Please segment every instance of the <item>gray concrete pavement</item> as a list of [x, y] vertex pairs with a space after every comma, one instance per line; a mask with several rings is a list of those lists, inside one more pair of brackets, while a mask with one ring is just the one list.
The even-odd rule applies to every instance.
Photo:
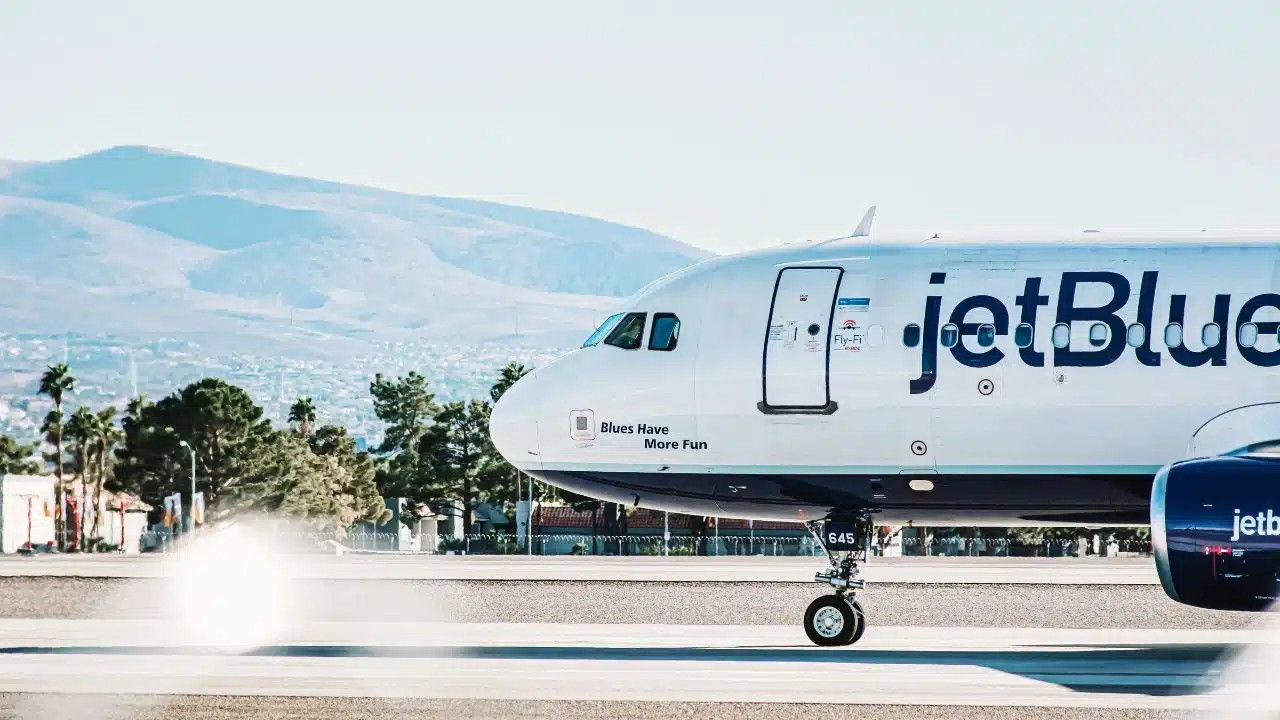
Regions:
[[[280, 565], [283, 572], [297, 579], [405, 580], [633, 581], [656, 582], [810, 582], [815, 572], [826, 567], [825, 557], [721, 557], [717, 558], [601, 557], [450, 556], [408, 555], [289, 555]], [[862, 577], [873, 583], [967, 583], [1083, 585], [1154, 585], [1159, 583], [1151, 558], [874, 558], [863, 566]], [[161, 555], [128, 557], [110, 556], [47, 556], [0, 558], [0, 577], [160, 578], [172, 574], [176, 556]]]
[[[474, 699], [272, 696], [27, 695], [0, 693], [0, 717], [27, 720], [54, 718], [110, 718], [114, 720], [293, 720], [459, 720], [673, 720], [814, 720], [845, 708], [792, 703], [685, 703], [667, 702]], [[1120, 708], [948, 706], [863, 705], [857, 706], [858, 716], [880, 720], [1139, 720], [1205, 720], [1193, 711]]]
[[581, 701], [798, 703], [1093, 708], [1205, 709], [1276, 702], [1270, 681], [1212, 686], [1224, 653], [1276, 642], [1271, 631], [1110, 630], [871, 627], [859, 644], [849, 648], [823, 649], [810, 646], [798, 627], [758, 626], [570, 625], [493, 623], [300, 623], [260, 637], [264, 647], [212, 649], [200, 629], [162, 621], [0, 620], [0, 692], [150, 695], [233, 695]]
[[[775, 583], [676, 582], [408, 580], [308, 580], [287, 583], [291, 615], [310, 621], [420, 621], [578, 623], [652, 623], [694, 625], [773, 625], [797, 623], [811, 599], [830, 591], [815, 582]], [[894, 625], [1005, 627], [1011, 624], [1035, 627], [1082, 628], [1162, 628], [1243, 629], [1255, 626], [1259, 619], [1255, 613], [1217, 612], [1179, 604], [1168, 598], [1158, 585], [916, 584], [874, 583], [858, 595], [873, 625]], [[0, 577], [0, 618], [182, 618], [181, 583], [166, 579]], [[230, 581], [229, 586], [253, 593], [256, 583]]]
[[[806, 602], [825, 590], [811, 580], [826, 558], [473, 557], [276, 555], [257, 564], [220, 556], [189, 563], [184, 572], [177, 556], [0, 558], [0, 675], [0, 715], [7, 717], [349, 717], [646, 717], [808, 718], [831, 711], [810, 703], [855, 704], [878, 717], [1089, 718], [1191, 717], [1251, 698], [1270, 702], [1270, 677], [1214, 688], [1222, 653], [1259, 644], [1258, 616], [1189, 609], [1163, 597], [1149, 559], [875, 558], [864, 569], [872, 588], [860, 596], [873, 621], [862, 642], [852, 648], [822, 649], [810, 646], [798, 624]], [[272, 626], [253, 616], [270, 577], [286, 597], [283, 626]], [[1275, 663], [1266, 655], [1250, 664], [1268, 671]]]

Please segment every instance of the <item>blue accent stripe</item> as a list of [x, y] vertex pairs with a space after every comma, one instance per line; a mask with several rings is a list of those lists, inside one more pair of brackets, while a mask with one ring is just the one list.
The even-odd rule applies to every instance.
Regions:
[[584, 472], [631, 472], [646, 473], [657, 472], [703, 474], [728, 473], [786, 475], [828, 474], [871, 475], [895, 475], [911, 472], [965, 475], [1149, 475], [1154, 476], [1162, 466], [1158, 465], [987, 465], [915, 466], [837, 465], [825, 466], [809, 465], [687, 465], [656, 463], [558, 462], [544, 460], [542, 469], [549, 471]]

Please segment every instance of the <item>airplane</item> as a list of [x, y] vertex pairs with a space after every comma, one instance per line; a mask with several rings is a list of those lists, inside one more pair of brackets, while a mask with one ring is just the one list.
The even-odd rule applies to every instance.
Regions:
[[669, 274], [634, 294], [576, 349], [528, 373], [493, 408], [490, 437], [514, 467], [550, 485], [609, 502], [692, 515], [803, 522], [828, 555], [830, 567], [814, 577], [835, 589], [805, 609], [804, 631], [816, 646], [857, 643], [868, 622], [855, 594], [866, 585], [858, 576], [876, 525], [1150, 527], [1158, 579], [1168, 596], [1181, 603], [1218, 610], [1266, 610], [1275, 599], [1280, 557], [1280, 310], [1280, 233], [1083, 233], [1039, 236], [870, 238], [873, 206], [851, 236], [716, 257]]

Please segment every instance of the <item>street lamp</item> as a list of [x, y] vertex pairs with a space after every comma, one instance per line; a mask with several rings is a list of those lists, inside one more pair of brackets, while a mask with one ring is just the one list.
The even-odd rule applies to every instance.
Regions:
[[29, 494], [25, 493], [20, 496], [27, 500], [27, 538], [26, 549], [30, 552], [35, 553], [34, 546], [32, 542], [32, 528], [33, 504], [34, 500], [43, 497], [36, 494]]
[[189, 530], [194, 532], [195, 522], [195, 517], [194, 513], [195, 505], [196, 483], [196, 455], [192, 446], [186, 440], [180, 440], [179, 445], [185, 448], [190, 452], [191, 458], [191, 483], [190, 506], [190, 521]]

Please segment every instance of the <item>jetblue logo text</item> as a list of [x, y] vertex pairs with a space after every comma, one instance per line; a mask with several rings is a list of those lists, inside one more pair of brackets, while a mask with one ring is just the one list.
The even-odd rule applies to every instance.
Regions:
[[1269, 508], [1265, 513], [1260, 512], [1255, 515], [1242, 515], [1240, 510], [1236, 508], [1233, 521], [1232, 541], [1238, 541], [1242, 536], [1280, 536], [1280, 515], [1276, 515]]
[[[1104, 345], [1084, 350], [1070, 347], [1037, 349], [1036, 344], [1016, 349], [1020, 360], [1030, 367], [1045, 367], [1047, 351], [1052, 353], [1052, 367], [1103, 367], [1118, 361], [1128, 348], [1141, 365], [1154, 367], [1162, 364], [1163, 355], [1152, 348], [1153, 336], [1159, 337], [1163, 329], [1152, 327], [1159, 271], [1144, 271], [1139, 282], [1134, 321], [1147, 329], [1143, 343], [1130, 349], [1126, 340], [1127, 322], [1120, 314], [1130, 303], [1133, 287], [1128, 277], [1109, 271], [1063, 272], [1057, 293], [1052, 324], [1105, 324], [1109, 331]], [[1025, 323], [1039, 329], [1040, 310], [1051, 305], [1051, 297], [1042, 290], [1042, 277], [1029, 277], [1014, 302], [1018, 310], [1016, 320], [1001, 299], [987, 294], [965, 297], [955, 304], [944, 324], [942, 317], [943, 295], [927, 295], [922, 331], [920, 376], [910, 381], [911, 394], [929, 392], [937, 381], [940, 328], [948, 322], [959, 329], [959, 341], [949, 349], [955, 360], [971, 368], [986, 368], [1002, 361], [1007, 353], [995, 345], [977, 350], [965, 345], [966, 338], [976, 336], [982, 324], [991, 323], [997, 336], [1008, 336], [1012, 325]], [[1168, 322], [1182, 325], [1191, 337], [1198, 337], [1198, 328], [1211, 321], [1222, 329], [1223, 340], [1215, 346], [1196, 350], [1184, 344], [1167, 348], [1170, 359], [1183, 367], [1225, 366], [1229, 340], [1238, 337], [1239, 326], [1255, 322], [1260, 337], [1276, 336], [1280, 321], [1259, 322], [1253, 319], [1264, 308], [1280, 309], [1280, 294], [1268, 293], [1246, 299], [1231, 324], [1231, 295], [1216, 294], [1211, 317], [1187, 319], [1187, 294], [1170, 295]], [[1280, 350], [1265, 351], [1236, 344], [1241, 358], [1259, 367], [1280, 367]], [[1101, 306], [1077, 306], [1077, 295], [1090, 285], [1108, 288], [1110, 300]], [[934, 272], [929, 285], [945, 285], [946, 273]]]

